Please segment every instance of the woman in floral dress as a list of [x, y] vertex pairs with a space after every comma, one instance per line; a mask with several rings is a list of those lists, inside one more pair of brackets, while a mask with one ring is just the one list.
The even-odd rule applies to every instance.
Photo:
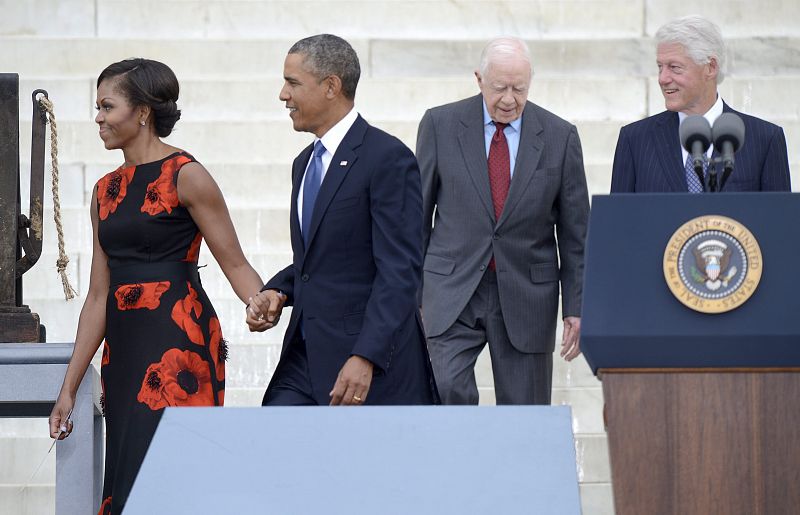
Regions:
[[121, 513], [162, 413], [167, 406], [220, 406], [224, 403], [226, 346], [217, 316], [199, 281], [197, 262], [201, 243], [204, 238], [239, 298], [245, 303], [261, 289], [263, 283], [243, 254], [221, 192], [208, 172], [189, 153], [162, 142], [181, 116], [176, 104], [179, 91], [177, 78], [165, 64], [145, 59], [129, 59], [108, 66], [97, 80], [97, 124], [106, 149], [121, 149], [125, 163], [99, 180], [92, 194], [91, 217], [94, 239], [89, 289], [79, 320], [74, 350], [61, 390], [50, 417], [50, 435], [56, 438], [63, 427], [68, 435], [73, 427], [67, 416], [74, 403], [77, 388], [97, 348], [104, 341], [101, 368], [107, 439], [103, 496], [100, 513]]

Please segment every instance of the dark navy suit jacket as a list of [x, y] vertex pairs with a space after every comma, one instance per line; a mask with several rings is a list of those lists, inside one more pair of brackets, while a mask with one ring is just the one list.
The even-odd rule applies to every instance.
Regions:
[[[688, 192], [679, 136], [679, 118], [677, 112], [666, 111], [623, 127], [620, 131], [614, 158], [612, 177], [611, 192]], [[723, 111], [735, 113], [741, 117], [745, 126], [745, 144], [736, 152], [734, 169], [724, 187], [723, 192], [746, 191], [791, 191], [791, 186], [785, 136], [781, 127], [755, 117], [734, 111], [727, 104], [723, 104]]]
[[373, 380], [365, 404], [431, 404], [437, 396], [416, 298], [421, 282], [422, 254], [422, 216], [420, 174], [414, 154], [398, 139], [371, 126], [359, 115], [336, 151], [323, 180], [313, 211], [308, 249], [304, 244], [297, 212], [297, 200], [303, 175], [314, 145], [303, 150], [293, 163], [290, 223], [293, 263], [270, 279], [264, 287], [282, 290], [288, 297], [286, 304], [293, 307], [282, 350], [282, 358], [298, 336], [301, 317], [314, 399], [321, 405], [328, 405], [330, 392], [345, 361], [352, 355], [362, 356], [375, 364]]

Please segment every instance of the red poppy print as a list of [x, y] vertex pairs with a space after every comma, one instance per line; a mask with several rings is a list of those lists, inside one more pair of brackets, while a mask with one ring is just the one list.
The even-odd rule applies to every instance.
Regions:
[[108, 365], [110, 360], [110, 350], [106, 340], [105, 342], [104, 340], [104, 344], [102, 352], [101, 365], [102, 366]]
[[186, 257], [183, 261], [190, 262], [197, 262], [199, 258], [200, 247], [202, 240], [202, 234], [198, 231], [189, 248]]
[[148, 405], [150, 409], [157, 410], [170, 406], [215, 406], [215, 397], [211, 384], [211, 377], [209, 365], [201, 356], [196, 353], [173, 348], [164, 353], [160, 362], [152, 364], [148, 367], [139, 392], [137, 396], [138, 401]]
[[220, 406], [224, 406], [224, 402], [225, 392], [224, 390], [220, 390], [219, 392], [218, 390], [218, 405]]
[[98, 515], [110, 515], [111, 513], [111, 505], [112, 497], [110, 496], [103, 500], [103, 502], [98, 512]]
[[153, 216], [165, 211], [170, 214], [173, 208], [179, 206], [179, 200], [174, 178], [175, 172], [184, 165], [192, 160], [184, 155], [179, 155], [163, 162], [161, 168], [161, 173], [158, 178], [147, 186], [144, 202], [141, 208], [141, 212], [149, 214]]
[[210, 337], [209, 348], [210, 353], [215, 366], [216, 377], [219, 382], [225, 380], [225, 362], [228, 357], [228, 348], [227, 343], [222, 337], [220, 324], [218, 318], [212, 317], [209, 322], [209, 333]]
[[118, 206], [126, 196], [128, 185], [131, 181], [136, 167], [131, 167], [125, 168], [121, 167], [116, 170], [106, 175], [97, 182], [97, 198], [99, 205], [99, 216], [100, 220], [105, 220], [110, 214], [115, 212]]
[[196, 320], [199, 318], [202, 312], [202, 305], [198, 299], [197, 293], [187, 280], [188, 293], [185, 298], [177, 301], [172, 310], [172, 319], [187, 335], [191, 342], [200, 345], [205, 345], [205, 340], [202, 331]]
[[170, 281], [159, 281], [161, 282], [140, 283], [123, 285], [118, 287], [115, 293], [118, 309], [123, 310], [140, 309], [145, 308], [151, 310], [157, 309], [160, 304], [160, 296], [170, 288]]

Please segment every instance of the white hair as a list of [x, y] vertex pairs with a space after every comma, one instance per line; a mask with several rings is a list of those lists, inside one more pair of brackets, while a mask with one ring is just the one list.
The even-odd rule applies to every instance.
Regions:
[[509, 36], [504, 36], [492, 39], [483, 50], [480, 59], [479, 70], [480, 74], [485, 76], [491, 63], [499, 56], [510, 57], [521, 57], [530, 64], [531, 72], [533, 76], [533, 67], [528, 46], [522, 39]]
[[722, 82], [726, 73], [725, 44], [719, 27], [712, 22], [698, 15], [691, 15], [673, 20], [660, 27], [655, 35], [657, 45], [665, 43], [677, 43], [684, 47], [688, 56], [698, 65], [708, 64], [712, 58], [716, 60], [718, 67], [716, 80], [718, 85]]

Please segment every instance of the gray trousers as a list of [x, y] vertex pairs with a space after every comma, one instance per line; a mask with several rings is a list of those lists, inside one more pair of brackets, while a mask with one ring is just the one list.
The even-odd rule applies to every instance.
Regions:
[[516, 349], [510, 342], [501, 313], [496, 273], [487, 270], [471, 299], [454, 324], [441, 335], [428, 338], [429, 350], [436, 380], [443, 404], [478, 404], [479, 396], [475, 378], [474, 367], [479, 355], [488, 342], [490, 352], [497, 404], [550, 404], [551, 398], [553, 353], [525, 353]]

